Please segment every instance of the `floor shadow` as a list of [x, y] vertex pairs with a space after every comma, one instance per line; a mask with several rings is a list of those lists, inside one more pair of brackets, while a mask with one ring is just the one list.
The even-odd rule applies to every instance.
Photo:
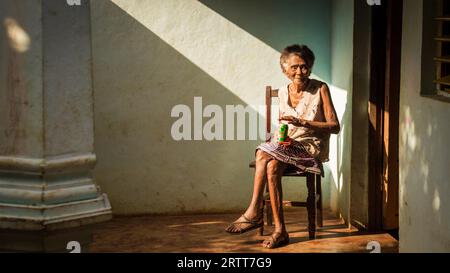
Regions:
[[265, 226], [264, 236], [259, 236], [257, 230], [238, 235], [231, 235], [225, 232], [225, 227], [240, 215], [234, 214], [226, 214], [179, 216], [154, 216], [132, 217], [120, 217], [106, 223], [94, 232], [94, 240], [91, 251], [96, 252], [188, 252], [207, 253], [240, 252], [246, 253], [259, 252], [277, 253], [322, 252], [367, 252], [367, 243], [371, 241], [379, 241], [383, 251], [395, 252], [399, 244], [387, 234], [369, 234], [363, 233], [355, 234], [354, 230], [350, 230], [338, 219], [327, 214], [325, 218], [325, 228], [317, 230], [317, 238], [313, 240], [308, 239], [307, 225], [302, 221], [297, 221], [292, 219], [302, 219], [306, 217], [306, 212], [299, 210], [286, 212], [287, 226], [290, 237], [290, 245], [271, 250], [262, 248], [261, 243], [273, 232], [273, 226]]

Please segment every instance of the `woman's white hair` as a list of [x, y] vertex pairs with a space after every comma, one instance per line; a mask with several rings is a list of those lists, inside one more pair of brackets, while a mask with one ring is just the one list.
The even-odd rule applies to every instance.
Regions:
[[291, 54], [294, 54], [298, 56], [304, 60], [310, 69], [313, 67], [315, 59], [314, 53], [305, 45], [301, 45], [295, 44], [293, 45], [288, 46], [281, 51], [280, 61], [280, 65], [283, 72], [285, 72], [287, 68], [287, 60]]

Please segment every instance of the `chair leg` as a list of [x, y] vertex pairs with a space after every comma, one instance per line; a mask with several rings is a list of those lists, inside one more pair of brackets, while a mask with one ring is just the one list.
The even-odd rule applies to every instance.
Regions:
[[319, 227], [323, 227], [323, 217], [322, 200], [321, 181], [321, 177], [320, 175], [316, 175], [316, 193], [318, 197], [317, 204], [317, 226]]
[[[269, 203], [266, 207], [266, 216], [267, 224], [268, 226], [272, 226], [273, 225], [273, 221], [271, 205]], [[270, 202], [270, 200], [266, 200], [269, 202]]]
[[266, 203], [267, 201], [268, 205], [267, 203], [265, 207], [266, 217], [267, 225], [270, 226], [274, 225], [273, 224], [272, 210], [270, 202], [270, 198], [268, 186], [266, 183], [266, 196], [268, 197], [264, 197], [264, 201], [262, 202]]
[[311, 239], [315, 239], [316, 223], [316, 200], [315, 191], [315, 176], [314, 174], [310, 174], [308, 173], [306, 179], [307, 177], [307, 187], [308, 193], [307, 202], [308, 222], [308, 226], [309, 238]]
[[258, 231], [259, 236], [262, 236], [264, 232], [264, 212], [265, 204], [265, 200], [263, 200], [262, 205], [263, 216], [262, 214], [263, 221], [263, 225], [258, 229]]

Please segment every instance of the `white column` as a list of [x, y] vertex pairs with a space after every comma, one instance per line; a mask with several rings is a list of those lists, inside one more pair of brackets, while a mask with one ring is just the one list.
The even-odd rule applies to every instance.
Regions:
[[94, 146], [94, 122], [92, 78], [92, 69], [89, 1], [81, 0], [81, 5], [69, 6], [65, 0], [25, 1], [3, 0], [0, 4], [0, 192], [0, 228], [26, 230], [51, 230], [78, 226], [111, 219], [111, 207], [107, 197], [94, 182], [93, 171], [96, 161]]

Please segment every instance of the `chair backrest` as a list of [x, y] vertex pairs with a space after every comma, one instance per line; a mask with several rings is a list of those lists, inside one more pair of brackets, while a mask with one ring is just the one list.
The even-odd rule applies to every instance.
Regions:
[[271, 112], [272, 98], [274, 97], [278, 97], [278, 89], [272, 89], [272, 87], [270, 86], [266, 86], [266, 93], [265, 97], [266, 109], [266, 141], [270, 141], [271, 125]]

